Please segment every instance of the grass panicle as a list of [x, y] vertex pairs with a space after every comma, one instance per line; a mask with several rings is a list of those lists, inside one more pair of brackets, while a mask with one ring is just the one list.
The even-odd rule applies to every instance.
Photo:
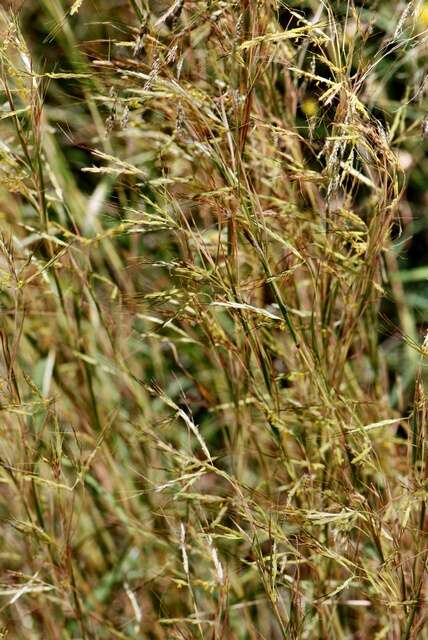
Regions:
[[246, 640], [376, 639], [407, 640], [426, 637], [427, 561], [427, 298], [426, 93], [428, 6], [427, 2], [287, 1], [26, 0], [0, 9], [0, 431], [0, 606], [3, 637], [25, 640], [181, 639]]

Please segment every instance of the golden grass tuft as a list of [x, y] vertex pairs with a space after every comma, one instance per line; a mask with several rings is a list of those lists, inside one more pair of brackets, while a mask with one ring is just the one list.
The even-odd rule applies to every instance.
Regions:
[[426, 264], [411, 265], [411, 237], [427, 228], [424, 212], [427, 35], [423, 28], [425, 3], [333, 1], [185, 2], [27, 0], [17, 14], [3, 8], [0, 15], [0, 292], [1, 298], [0, 431], [0, 603], [4, 637], [22, 639], [299, 639], [409, 640], [426, 636], [427, 560], [427, 410], [425, 362]]

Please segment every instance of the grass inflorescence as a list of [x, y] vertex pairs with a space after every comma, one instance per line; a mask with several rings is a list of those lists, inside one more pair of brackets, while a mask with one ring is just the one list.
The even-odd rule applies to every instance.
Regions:
[[161, 0], [25, 0], [0, 11], [0, 404], [2, 420], [0, 430], [0, 603], [2, 636], [19, 639], [305, 639], [408, 640], [428, 637], [426, 619], [428, 543], [427, 472], [426, 326], [428, 322], [426, 240], [428, 3], [410, 2], [280, 0]]

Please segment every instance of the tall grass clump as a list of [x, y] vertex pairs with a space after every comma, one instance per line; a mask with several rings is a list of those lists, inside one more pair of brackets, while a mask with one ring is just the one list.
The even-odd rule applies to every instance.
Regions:
[[428, 319], [426, 181], [428, 4], [420, 0], [388, 2], [347, 0], [202, 0], [29, 0], [3, 3], [0, 15], [0, 523], [0, 626], [2, 637], [19, 640], [189, 639], [238, 640], [275, 639], [404, 640], [427, 637], [428, 560], [426, 356]]

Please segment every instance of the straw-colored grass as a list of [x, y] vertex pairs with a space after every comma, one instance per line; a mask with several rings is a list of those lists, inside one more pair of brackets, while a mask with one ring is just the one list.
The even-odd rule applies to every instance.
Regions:
[[408, 640], [427, 637], [426, 619], [428, 543], [425, 364], [428, 348], [424, 342], [428, 265], [412, 259], [413, 236], [424, 246], [427, 167], [425, 156], [428, 4], [423, 2], [261, 1], [27, 0], [0, 13], [0, 280], [1, 284], [0, 601], [3, 638], [22, 640], [187, 639], [246, 640], [267, 639]]

